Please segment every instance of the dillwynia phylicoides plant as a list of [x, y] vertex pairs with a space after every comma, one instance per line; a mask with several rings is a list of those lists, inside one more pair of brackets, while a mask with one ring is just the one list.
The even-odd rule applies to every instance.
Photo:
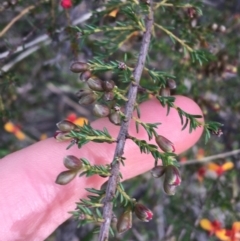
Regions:
[[[76, 210], [71, 213], [81, 223], [94, 223], [98, 227], [99, 235], [99, 241], [107, 241], [110, 233], [114, 235], [115, 229], [119, 234], [131, 228], [133, 212], [142, 221], [147, 222], [152, 219], [153, 213], [146, 206], [132, 198], [130, 194], [126, 193], [122, 184], [121, 166], [125, 164], [124, 149], [125, 142], [128, 138], [137, 145], [142, 153], [150, 153], [153, 158], [152, 176], [156, 178], [163, 178], [163, 189], [167, 195], [174, 195], [177, 188], [181, 183], [181, 177], [173, 143], [156, 131], [160, 123], [146, 123], [141, 120], [139, 104], [151, 97], [156, 98], [162, 106], [167, 108], [167, 115], [173, 108], [177, 111], [182, 124], [182, 130], [188, 128], [190, 132], [201, 126], [205, 132], [205, 142], [209, 139], [211, 133], [221, 135], [220, 123], [214, 122], [203, 123], [200, 115], [195, 115], [187, 113], [174, 104], [175, 98], [171, 95], [171, 91], [176, 88], [175, 76], [166, 72], [159, 65], [159, 69], [153, 69], [149, 67], [151, 62], [151, 51], [156, 43], [159, 32], [169, 37], [172, 45], [182, 50], [178, 53], [199, 66], [213, 57], [204, 46], [204, 36], [199, 33], [195, 23], [197, 18], [202, 15], [201, 6], [195, 2], [189, 3], [182, 1], [169, 1], [135, 0], [123, 1], [111, 0], [106, 2], [101, 12], [95, 12], [92, 17], [94, 22], [82, 28], [72, 25], [68, 30], [78, 36], [78, 40], [82, 43], [91, 36], [95, 37], [96, 52], [94, 57], [87, 62], [75, 61], [70, 67], [71, 71], [78, 74], [81, 81], [85, 83], [86, 88], [77, 91], [77, 95], [80, 105], [92, 105], [94, 114], [98, 117], [107, 117], [111, 123], [120, 126], [118, 138], [113, 138], [106, 128], [99, 130], [94, 129], [90, 124], [86, 123], [82, 126], [78, 126], [66, 120], [62, 120], [57, 124], [58, 130], [55, 135], [56, 141], [69, 141], [68, 149], [75, 144], [80, 148], [90, 142], [105, 143], [116, 143], [115, 153], [110, 164], [104, 165], [94, 165], [83, 156], [78, 157], [69, 155], [64, 158], [64, 164], [67, 170], [59, 174], [56, 180], [58, 184], [65, 185], [78, 176], [87, 176], [98, 175], [106, 178], [106, 182], [99, 190], [92, 188], [87, 188], [89, 194], [87, 199], [81, 199], [77, 204]], [[178, 24], [189, 23], [189, 29], [181, 32], [182, 36], [179, 36], [173, 28], [162, 25], [159, 15], [169, 7], [174, 14], [181, 14], [183, 21]], [[123, 53], [121, 60], [114, 58], [114, 54], [118, 51], [124, 52], [122, 45], [133, 36], [138, 36], [141, 42], [137, 58], [133, 60]], [[144, 128], [147, 133], [149, 140], [155, 139], [155, 144], [151, 144], [128, 134], [129, 121], [135, 121], [137, 132], [140, 126]], [[110, 72], [116, 81], [110, 79], [104, 80], [98, 76], [105, 72]], [[103, 19], [111, 16], [112, 20], [96, 25], [96, 16]], [[124, 210], [117, 220], [113, 210], [120, 207]], [[142, 81], [141, 77], [143, 73], [147, 76], [147, 82]], [[131, 115], [135, 109], [138, 117]]]

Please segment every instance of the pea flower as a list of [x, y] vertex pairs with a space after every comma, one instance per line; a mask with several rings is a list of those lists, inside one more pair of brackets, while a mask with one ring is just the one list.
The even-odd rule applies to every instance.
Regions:
[[[234, 166], [233, 162], [229, 161], [228, 161], [221, 165], [219, 165], [215, 163], [210, 163], [205, 166], [202, 167], [198, 169], [197, 174], [197, 178], [201, 183], [204, 179], [204, 177], [208, 176], [213, 177], [213, 178], [222, 176], [226, 172], [232, 169]], [[212, 174], [214, 175], [211, 175]]]
[[67, 120], [59, 121], [61, 122], [57, 123], [58, 130], [55, 132], [54, 137], [58, 142], [68, 141], [73, 139], [73, 138], [69, 136], [70, 131], [78, 127], [75, 125], [83, 126], [85, 122], [86, 124], [88, 121], [86, 118], [82, 117], [77, 117], [76, 114], [72, 113], [67, 116]]
[[228, 229], [222, 228], [220, 222], [216, 220], [212, 221], [212, 222], [207, 219], [202, 219], [200, 222], [200, 226], [204, 229], [208, 231], [210, 235], [215, 235], [219, 240], [224, 241], [239, 241], [240, 239], [240, 222], [234, 222], [232, 226], [232, 229]]
[[222, 231], [222, 227], [220, 222], [216, 220], [212, 221], [211, 221], [207, 219], [202, 219], [200, 222], [200, 224], [201, 228], [209, 232], [209, 235], [217, 235], [215, 236], [221, 235]]
[[231, 170], [234, 166], [234, 164], [232, 162], [228, 161], [224, 163], [225, 164], [219, 165], [214, 163], [210, 163], [207, 165], [207, 169], [212, 171], [216, 173], [219, 177], [220, 176], [226, 172], [226, 171]]
[[11, 122], [8, 122], [4, 125], [4, 129], [8, 132], [14, 134], [17, 139], [22, 140], [26, 139], [26, 136], [21, 130], [18, 126]]
[[67, 120], [77, 125], [82, 126], [85, 124], [83, 123], [88, 123], [88, 119], [87, 119], [83, 117], [76, 117], [78, 116], [74, 113], [70, 113], [67, 117]]
[[234, 222], [232, 226], [232, 229], [222, 229], [222, 231], [218, 236], [218, 238], [222, 241], [239, 241], [240, 239], [240, 222]]

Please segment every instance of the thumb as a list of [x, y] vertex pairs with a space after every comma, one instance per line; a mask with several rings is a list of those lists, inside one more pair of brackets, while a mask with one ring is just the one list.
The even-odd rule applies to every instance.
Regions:
[[[0, 237], [7, 241], [13, 240], [38, 241], [44, 240], [48, 236], [62, 223], [71, 216], [66, 212], [74, 210], [76, 201], [87, 196], [85, 188], [90, 187], [98, 188], [107, 180], [97, 176], [87, 178], [83, 177], [74, 179], [72, 182], [65, 186], [61, 186], [54, 183], [57, 175], [65, 169], [62, 162], [63, 158], [67, 155], [74, 155], [80, 158], [86, 158], [93, 164], [111, 163], [115, 148], [115, 144], [106, 144], [90, 143], [82, 147], [80, 150], [76, 147], [66, 150], [67, 143], [58, 143], [52, 138], [50, 138], [7, 156], [0, 160], [0, 174], [1, 178], [0, 191], [1, 195], [0, 204], [1, 215], [0, 220]], [[151, 100], [141, 105], [141, 121], [150, 123], [161, 122], [157, 132], [173, 142], [177, 153], [184, 151], [193, 145], [199, 138], [202, 132], [202, 128], [198, 128], [189, 135], [188, 128], [181, 131], [182, 126], [177, 111], [172, 109], [167, 117], [165, 109], [155, 100]], [[131, 140], [127, 140], [123, 155], [126, 159], [125, 166], [120, 168], [124, 178], [125, 179], [131, 178], [144, 172], [150, 170], [153, 166], [153, 159], [151, 155], [141, 154], [138, 147]], [[187, 112], [193, 114], [202, 114], [200, 108], [191, 100], [185, 97], [177, 96], [175, 104]], [[119, 131], [119, 127], [113, 125], [104, 119], [100, 119], [92, 124], [93, 127], [99, 129], [106, 127], [112, 136], [116, 137]], [[129, 131], [129, 135], [136, 135], [138, 138], [147, 140], [147, 134], [142, 128], [137, 134], [135, 124], [131, 123]]]

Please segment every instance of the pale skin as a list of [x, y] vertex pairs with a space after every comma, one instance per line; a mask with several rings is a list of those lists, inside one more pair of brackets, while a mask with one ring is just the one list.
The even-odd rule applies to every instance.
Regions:
[[[114, 154], [115, 144], [108, 144], [90, 143], [79, 149], [75, 146], [68, 150], [66, 150], [68, 143], [57, 143], [55, 139], [49, 138], [7, 156], [0, 160], [0, 234], [1, 240], [10, 241], [16, 240], [29, 241], [41, 241], [48, 237], [58, 226], [70, 217], [69, 211], [75, 210], [75, 203], [86, 196], [85, 188], [99, 188], [107, 179], [96, 176], [90, 178], [78, 177], [68, 184], [64, 186], [56, 184], [55, 180], [58, 174], [66, 169], [63, 164], [63, 158], [67, 155], [74, 155], [80, 158], [83, 157], [88, 159], [91, 163], [98, 164], [110, 163]], [[188, 128], [181, 132], [181, 125], [179, 117], [175, 109], [171, 109], [170, 114], [166, 117], [166, 110], [155, 99], [147, 102], [141, 105], [141, 120], [150, 123], [159, 122], [163, 123], [158, 127], [158, 133], [166, 137], [174, 144], [177, 154], [181, 153], [195, 144], [202, 134], [203, 129], [199, 127], [189, 135]], [[131, 140], [127, 140], [124, 155], [126, 159], [125, 163], [125, 167], [121, 167], [121, 172], [125, 180], [143, 173], [152, 169], [154, 165], [154, 161], [151, 155], [141, 154], [138, 148]], [[175, 104], [188, 113], [202, 115], [201, 111], [197, 104], [191, 100], [185, 97], [177, 96]], [[97, 129], [107, 128], [112, 136], [117, 137], [119, 128], [110, 123], [105, 119], [101, 119], [91, 124]], [[148, 139], [143, 129], [136, 135], [135, 123], [131, 123], [129, 134], [134, 135], [141, 139]], [[160, 185], [158, 189], [163, 189]]]

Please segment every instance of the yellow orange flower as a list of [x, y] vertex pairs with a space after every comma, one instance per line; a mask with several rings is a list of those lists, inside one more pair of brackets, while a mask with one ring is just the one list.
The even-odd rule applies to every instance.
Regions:
[[221, 233], [219, 233], [217, 237], [222, 241], [240, 241], [240, 222], [234, 222], [232, 226], [232, 229], [228, 230], [230, 229], [223, 229], [222, 228]]
[[19, 140], [23, 140], [27, 137], [26, 136], [21, 130], [18, 126], [11, 122], [7, 122], [4, 126], [4, 129], [8, 132], [14, 134]]
[[220, 222], [216, 221], [216, 220], [211, 222], [207, 219], [203, 219], [200, 221], [200, 225], [203, 229], [208, 231], [210, 235], [212, 235], [214, 234], [219, 240], [224, 241], [240, 241], [240, 222], [234, 222], [232, 226], [232, 229], [226, 229], [222, 228]]
[[208, 171], [214, 172], [217, 175], [215, 176], [220, 176], [224, 174], [227, 171], [233, 169], [234, 165], [233, 162], [229, 161], [228, 161], [221, 165], [219, 165], [215, 163], [210, 163], [205, 166], [202, 167], [198, 169], [197, 174], [197, 179], [201, 182], [202, 182]]
[[205, 230], [209, 232], [210, 235], [216, 234], [215, 235], [220, 231], [222, 230], [221, 225], [222, 224], [218, 221], [217, 220], [211, 221], [207, 219], [202, 219], [200, 222], [200, 226]]
[[76, 117], [78, 116], [74, 113], [72, 113], [67, 116], [67, 120], [72, 122], [73, 123], [77, 125], [82, 126], [84, 125], [84, 121], [86, 123], [88, 123], [88, 119], [87, 119], [83, 117]]
[[228, 161], [227, 162], [221, 165], [219, 165], [215, 163], [210, 163], [207, 165], [207, 169], [210, 170], [214, 171], [219, 176], [223, 174], [225, 172], [232, 169], [234, 166], [234, 164], [232, 162]]

